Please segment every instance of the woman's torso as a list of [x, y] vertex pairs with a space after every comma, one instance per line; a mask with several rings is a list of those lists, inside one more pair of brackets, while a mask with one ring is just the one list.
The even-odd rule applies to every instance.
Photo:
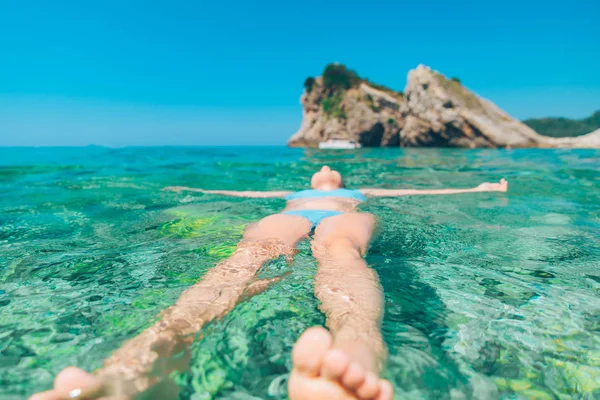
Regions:
[[330, 197], [332, 198], [308, 199], [301, 199], [289, 200], [284, 211], [303, 210], [326, 210], [344, 212], [352, 212], [357, 210], [357, 206], [361, 203], [357, 200], [338, 198]]
[[351, 212], [356, 211], [359, 204], [367, 199], [358, 191], [343, 189], [337, 189], [339, 190], [327, 191], [308, 190], [294, 193], [288, 196], [285, 211], [306, 210], [323, 210], [343, 212]]

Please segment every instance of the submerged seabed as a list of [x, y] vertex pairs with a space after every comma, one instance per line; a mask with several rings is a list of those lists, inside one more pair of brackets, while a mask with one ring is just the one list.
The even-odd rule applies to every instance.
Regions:
[[[121, 343], [145, 328], [159, 311], [174, 302], [178, 295], [211, 267], [232, 252], [246, 224], [281, 209], [280, 199], [243, 199], [160, 191], [165, 185], [185, 185], [205, 188], [271, 190], [305, 188], [314, 169], [326, 162], [346, 174], [348, 187], [424, 188], [467, 187], [506, 177], [510, 183], [509, 194], [487, 193], [371, 200], [362, 208], [380, 218], [381, 228], [366, 260], [380, 275], [387, 296], [383, 330], [390, 354], [386, 374], [396, 387], [399, 399], [600, 399], [600, 152], [591, 150], [494, 150], [386, 149], [328, 152], [273, 148], [0, 148], [0, 399], [15, 399], [49, 387], [56, 372], [70, 364], [93, 370]], [[290, 348], [303, 329], [324, 322], [311, 288], [316, 266], [305, 242], [293, 265], [275, 259], [262, 273], [269, 275], [291, 272], [282, 282], [238, 307], [226, 318], [210, 325], [193, 346], [193, 363], [187, 372], [176, 377], [183, 399], [286, 399], [285, 379], [290, 367]]]

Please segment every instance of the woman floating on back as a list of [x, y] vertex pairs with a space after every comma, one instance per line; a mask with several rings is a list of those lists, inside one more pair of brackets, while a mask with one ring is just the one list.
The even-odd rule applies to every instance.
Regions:
[[[380, 323], [383, 312], [383, 293], [376, 273], [368, 267], [363, 258], [375, 226], [375, 219], [371, 214], [359, 212], [358, 205], [369, 197], [389, 197], [413, 195], [432, 195], [498, 191], [506, 192], [509, 184], [503, 179], [498, 183], [484, 183], [472, 189], [411, 190], [397, 189], [345, 189], [340, 173], [325, 166], [310, 179], [312, 189], [298, 192], [277, 191], [273, 192], [208, 190], [181, 187], [167, 187], [173, 191], [191, 191], [209, 194], [256, 198], [282, 198], [287, 200], [285, 209], [248, 226], [233, 255], [207, 272], [203, 279], [183, 292], [175, 305], [162, 312], [160, 320], [137, 336], [126, 342], [106, 360], [103, 367], [91, 374], [74, 367], [68, 367], [57, 376], [53, 389], [33, 396], [31, 400], [89, 399], [122, 400], [133, 398], [142, 393], [152, 398], [161, 399], [177, 397], [172, 385], [164, 384], [172, 371], [185, 369], [189, 360], [189, 346], [204, 325], [227, 314], [240, 302], [264, 290], [281, 279], [257, 280], [255, 274], [266, 261], [282, 256], [292, 257], [299, 242], [310, 236], [312, 241], [312, 251], [319, 264], [315, 280], [315, 295], [321, 301], [320, 310], [325, 313], [327, 330], [317, 327], [309, 328], [295, 343], [292, 355], [294, 365], [289, 381], [289, 397], [293, 400], [392, 400], [393, 394], [391, 383], [379, 377], [386, 351], [380, 330]], [[182, 353], [187, 357], [171, 358]]]

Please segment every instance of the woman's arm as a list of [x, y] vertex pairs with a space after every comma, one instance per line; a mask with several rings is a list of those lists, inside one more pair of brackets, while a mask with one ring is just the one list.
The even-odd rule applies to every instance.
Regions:
[[266, 192], [256, 191], [238, 191], [216, 190], [206, 190], [202, 189], [178, 186], [170, 186], [163, 189], [177, 192], [184, 191], [200, 192], [202, 193], [228, 196], [250, 198], [282, 198], [291, 193], [290, 191], [270, 191]]
[[458, 194], [464, 193], [483, 192], [491, 192], [495, 191], [502, 192], [506, 192], [508, 188], [508, 183], [505, 179], [501, 179], [499, 183], [483, 183], [475, 188], [465, 189], [439, 189], [427, 190], [405, 189], [360, 189], [360, 191], [367, 196], [380, 197], [394, 197], [399, 196], [422, 195]]

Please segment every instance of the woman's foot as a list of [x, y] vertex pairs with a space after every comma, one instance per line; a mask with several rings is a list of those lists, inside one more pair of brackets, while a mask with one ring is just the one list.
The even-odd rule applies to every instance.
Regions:
[[[103, 387], [102, 381], [97, 377], [78, 368], [72, 367], [68, 367], [58, 374], [54, 382], [54, 388], [50, 390], [33, 395], [29, 400], [63, 400], [73, 398], [80, 398], [91, 399], [100, 397]], [[102, 400], [126, 400], [126, 397], [104, 396]]]
[[393, 396], [393, 388], [389, 382], [379, 378], [371, 371], [366, 371], [360, 364], [351, 361], [347, 355], [341, 350], [332, 348], [332, 340], [331, 335], [326, 329], [314, 327], [304, 332], [295, 345], [292, 353], [294, 366], [289, 383], [289, 399], [295, 400], [391, 400]]
[[[338, 349], [332, 349], [332, 341], [330, 333], [322, 328], [310, 328], [300, 337], [295, 346], [293, 352], [294, 369], [291, 375], [289, 385], [289, 396], [291, 400], [392, 400], [393, 390], [391, 385], [388, 381], [380, 379], [371, 371], [366, 371], [360, 364], [351, 361], [345, 353]], [[33, 395], [29, 400], [63, 400], [71, 398], [102, 398], [102, 400], [128, 400], [126, 396], [103, 396], [103, 383], [99, 378], [80, 369], [73, 367], [68, 367], [57, 375], [53, 389]]]

